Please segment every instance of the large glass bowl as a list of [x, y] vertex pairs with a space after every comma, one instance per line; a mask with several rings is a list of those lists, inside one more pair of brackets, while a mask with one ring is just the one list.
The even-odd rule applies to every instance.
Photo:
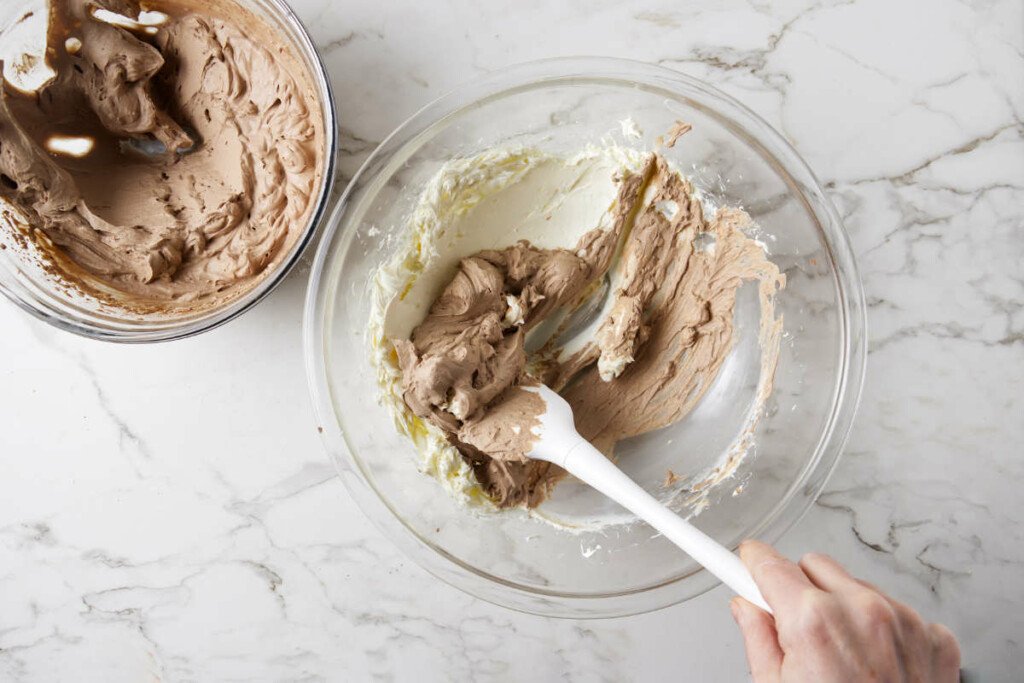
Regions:
[[[865, 364], [864, 300], [852, 253], [837, 214], [810, 170], [783, 138], [743, 105], [704, 83], [660, 67], [631, 61], [585, 58], [535, 62], [495, 73], [434, 101], [397, 129], [365, 163], [330, 220], [315, 262], [306, 304], [305, 341], [309, 381], [326, 446], [352, 496], [379, 528], [424, 568], [451, 584], [485, 600], [527, 612], [568, 617], [598, 617], [638, 613], [690, 599], [718, 582], [668, 541], [577, 482], [563, 482], [539, 512], [565, 520], [599, 516], [618, 521], [598, 530], [569, 530], [517, 513], [475, 514], [459, 506], [436, 481], [418, 471], [412, 443], [397, 433], [387, 410], [376, 401], [379, 392], [365, 340], [374, 270], [393, 255], [422, 187], [446, 160], [501, 145], [522, 144], [568, 154], [604, 140], [648, 150], [677, 118], [694, 127], [666, 156], [688, 175], [710, 203], [745, 207], [760, 226], [760, 234], [789, 283], [778, 299], [786, 331], [772, 395], [738, 472], [709, 495], [707, 508], [692, 518], [698, 527], [730, 548], [749, 536], [773, 542], [807, 510], [824, 485], [844, 445], [858, 401]], [[752, 285], [743, 287], [738, 300], [736, 345], [712, 388], [689, 416], [671, 427], [618, 445], [619, 465], [656, 496], [666, 499], [666, 471], [694, 478], [743, 446], [743, 423], [752, 408], [760, 361], [756, 337], [760, 312]], [[645, 134], [643, 140], [629, 140], [619, 123], [629, 116]]]
[[[323, 176], [313, 195], [314, 207], [295, 244], [249, 289], [215, 307], [185, 312], [135, 313], [107, 303], [74, 287], [70, 287], [39, 264], [48, 262], [31, 241], [17, 240], [16, 219], [9, 214], [5, 202], [0, 199], [0, 291], [23, 310], [59, 328], [85, 336], [114, 342], [157, 342], [183, 338], [213, 329], [251, 309], [285, 279], [314, 237], [319, 226], [330, 212], [337, 153], [337, 126], [334, 100], [325, 68], [311, 39], [294, 12], [281, 0], [220, 0], [225, 6], [233, 3], [265, 21], [267, 25], [286, 41], [305, 70], [320, 105], [310, 115], [322, 117], [324, 133]], [[18, 66], [24, 53], [41, 56], [45, 43], [47, 17], [46, 0], [27, 0], [16, 2], [0, 1], [0, 59], [6, 62], [8, 75], [19, 79], [19, 84], [26, 89], [38, 87], [46, 80], [41, 58], [34, 59], [35, 68], [23, 73]]]

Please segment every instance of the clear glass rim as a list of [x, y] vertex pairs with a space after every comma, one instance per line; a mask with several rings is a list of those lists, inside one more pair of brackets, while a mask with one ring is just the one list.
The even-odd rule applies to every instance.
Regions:
[[170, 341], [191, 337], [216, 328], [242, 315], [268, 296], [293, 270], [329, 215], [337, 165], [337, 119], [333, 91], [324, 63], [305, 26], [284, 0], [254, 0], [270, 9], [274, 18], [288, 31], [293, 43], [300, 51], [299, 57], [309, 68], [313, 86], [321, 101], [320, 112], [323, 118], [326, 150], [323, 181], [316, 198], [316, 204], [304, 231], [288, 255], [269, 276], [236, 299], [224, 306], [206, 311], [196, 317], [182, 321], [171, 318], [158, 320], [134, 320], [123, 314], [103, 314], [57, 299], [33, 282], [27, 283], [17, 277], [11, 285], [0, 281], [0, 292], [17, 306], [34, 317], [58, 328], [87, 338], [120, 343], [148, 343]]
[[808, 511], [834, 469], [847, 440], [860, 397], [866, 365], [866, 320], [863, 290], [850, 244], [836, 210], [813, 173], [788, 142], [754, 111], [708, 84], [667, 68], [638, 61], [599, 57], [571, 57], [535, 61], [499, 70], [459, 87], [432, 101], [404, 122], [378, 146], [355, 175], [329, 219], [313, 265], [307, 293], [303, 326], [307, 377], [323, 441], [348, 491], [372, 522], [421, 567], [455, 587], [489, 602], [528, 613], [568, 618], [601, 618], [643, 613], [691, 599], [718, 585], [718, 581], [702, 569], [652, 585], [614, 594], [565, 594], [520, 586], [478, 570], [445, 552], [409, 527], [376, 491], [353, 452], [333, 408], [327, 362], [327, 320], [334, 303], [341, 255], [346, 253], [356, 230], [347, 220], [368, 197], [381, 170], [403, 161], [401, 153], [449, 117], [479, 102], [521, 88], [547, 83], [586, 80], [638, 84], [694, 92], [715, 103], [716, 117], [753, 144], [785, 174], [816, 220], [833, 267], [833, 279], [839, 301], [841, 355], [831, 413], [811, 459], [769, 515], [749, 534], [773, 544]]

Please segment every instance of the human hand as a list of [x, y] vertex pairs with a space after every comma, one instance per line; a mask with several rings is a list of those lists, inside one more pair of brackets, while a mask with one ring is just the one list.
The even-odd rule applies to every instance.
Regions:
[[942, 624], [926, 624], [915, 610], [890, 598], [875, 587], [852, 577], [838, 562], [823, 554], [807, 554], [796, 565], [766, 544], [748, 540], [739, 546], [741, 557], [774, 613], [775, 618], [738, 596], [729, 605], [743, 635], [752, 677], [755, 683], [804, 681], [823, 682], [904, 681], [945, 683], [959, 681], [960, 651], [954, 635]]

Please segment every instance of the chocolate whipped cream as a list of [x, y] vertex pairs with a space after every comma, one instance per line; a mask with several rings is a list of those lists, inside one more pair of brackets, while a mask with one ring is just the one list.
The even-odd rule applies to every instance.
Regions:
[[[473, 468], [482, 487], [499, 506], [537, 505], [565, 473], [549, 463], [526, 459], [534, 438], [532, 430], [544, 408], [543, 400], [521, 387], [541, 381], [562, 393], [573, 407], [578, 432], [608, 455], [617, 441], [671, 424], [687, 414], [711, 386], [732, 345], [735, 292], [744, 281], [758, 280], [762, 307], [761, 339], [765, 367], [773, 374], [782, 322], [774, 316], [773, 297], [786, 281], [755, 241], [742, 233], [750, 218], [738, 209], [721, 209], [709, 221], [688, 182], [670, 170], [663, 157], [652, 153], [642, 171], [619, 178], [612, 226], [586, 232], [573, 249], [538, 249], [523, 241], [503, 250], [485, 250], [463, 260], [458, 272], [408, 340], [396, 341], [405, 402], [415, 414], [441, 428]], [[608, 311], [593, 340], [565, 359], [551, 340], [529, 363], [524, 344], [526, 333], [558, 309], [577, 307], [607, 272], [613, 282]]]
[[[287, 43], [259, 18], [230, 3], [147, 2], [145, 8], [168, 16], [157, 26], [139, 24], [141, 5], [131, 0], [51, 0], [46, 62], [56, 74], [38, 93], [21, 93], [5, 82], [0, 103], [0, 196], [18, 210], [38, 244], [50, 253], [67, 280], [104, 299], [138, 310], [174, 310], [214, 307], [247, 291], [290, 252], [310, 219], [323, 178], [325, 160], [323, 123], [319, 104], [307, 73]], [[56, 135], [90, 140], [93, 148], [82, 156], [51, 153], [45, 145]]]
[[[531, 428], [544, 408], [543, 400], [518, 386], [532, 381], [525, 373], [527, 357], [524, 346], [525, 334], [557, 308], [576, 305], [590, 282], [602, 276], [611, 263], [619, 238], [638, 200], [643, 177], [635, 174], [621, 181], [617, 202], [619, 210], [611, 230], [591, 230], [580, 239], [575, 249], [538, 249], [523, 241], [503, 250], [484, 250], [462, 261], [458, 273], [434, 303], [425, 321], [415, 328], [410, 339], [394, 342], [403, 374], [404, 399], [413, 412], [444, 430], [474, 467], [479, 481], [501, 505], [538, 504], [545, 496], [549, 464], [528, 461]], [[513, 441], [503, 441], [510, 433], [517, 436]]]

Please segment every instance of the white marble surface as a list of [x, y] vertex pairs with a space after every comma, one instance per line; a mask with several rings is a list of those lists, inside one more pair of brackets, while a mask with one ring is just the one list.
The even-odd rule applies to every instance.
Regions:
[[[868, 296], [871, 349], [864, 401], [847, 452], [816, 508], [780, 545], [790, 556], [821, 549], [959, 633], [967, 667], [985, 680], [1019, 679], [1024, 645], [1024, 154], [1024, 6], [1017, 0], [904, 0], [697, 2], [379, 2], [296, 0], [331, 70], [344, 128], [342, 167], [349, 176], [378, 140], [429, 99], [477, 74], [530, 58], [600, 53], [659, 62], [711, 82], [749, 104], [785, 133], [829, 186], [853, 240]], [[364, 519], [332, 472], [316, 437], [301, 364], [300, 310], [308, 268], [303, 268], [251, 314], [202, 338], [167, 345], [125, 348], [77, 339], [30, 319], [5, 302], [0, 316], [0, 681], [457, 680], [744, 680], [747, 665], [721, 588], [685, 605], [634, 618], [584, 623], [534, 618], [484, 604], [438, 582], [399, 555]]]

